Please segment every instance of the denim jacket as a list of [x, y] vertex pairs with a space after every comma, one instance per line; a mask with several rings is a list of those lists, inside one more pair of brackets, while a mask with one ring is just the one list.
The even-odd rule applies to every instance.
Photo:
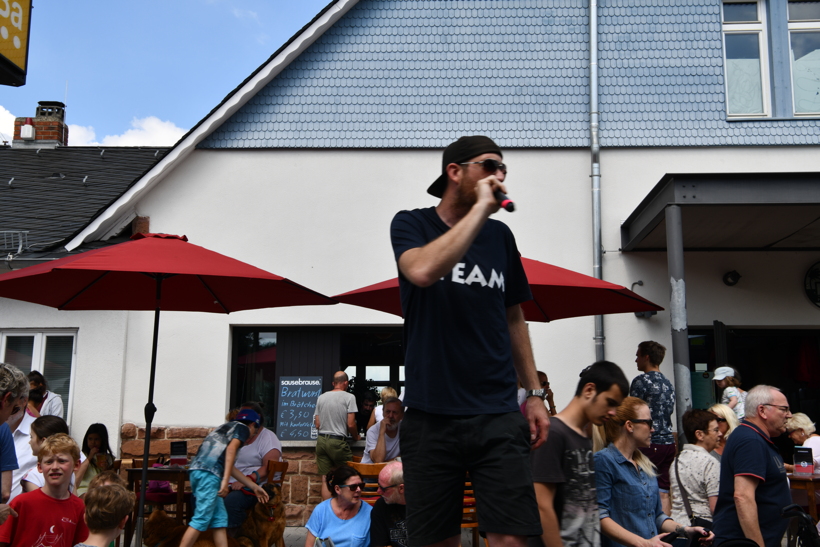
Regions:
[[[604, 449], [594, 454], [596, 487], [600, 519], [609, 517], [625, 529], [645, 539], [658, 535], [664, 521], [670, 518], [662, 510], [658, 488], [657, 479], [648, 475], [644, 471], [627, 460], [614, 445], [611, 444]], [[601, 540], [601, 547], [617, 547], [621, 545], [602, 533]]]

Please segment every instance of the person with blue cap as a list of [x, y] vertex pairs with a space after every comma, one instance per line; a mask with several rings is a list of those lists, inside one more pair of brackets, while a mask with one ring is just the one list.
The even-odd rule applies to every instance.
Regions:
[[214, 542], [217, 547], [228, 547], [227, 533], [228, 515], [222, 499], [230, 492], [229, 479], [233, 477], [253, 492], [262, 504], [269, 499], [265, 490], [243, 474], [234, 464], [239, 450], [249, 438], [256, 434], [261, 425], [261, 418], [258, 413], [250, 409], [242, 409], [234, 419], [218, 427], [205, 438], [189, 468], [189, 476], [193, 495], [196, 500], [195, 512], [180, 543], [180, 547], [190, 547], [196, 542], [200, 533], [210, 529], [214, 529]]

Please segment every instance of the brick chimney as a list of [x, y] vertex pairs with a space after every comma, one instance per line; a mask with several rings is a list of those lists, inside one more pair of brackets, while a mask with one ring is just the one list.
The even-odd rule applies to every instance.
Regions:
[[62, 102], [52, 101], [39, 101], [34, 118], [26, 117], [19, 117], [15, 119], [14, 134], [12, 147], [49, 148], [55, 148], [59, 146], [68, 146], [68, 127], [65, 123], [65, 106]]

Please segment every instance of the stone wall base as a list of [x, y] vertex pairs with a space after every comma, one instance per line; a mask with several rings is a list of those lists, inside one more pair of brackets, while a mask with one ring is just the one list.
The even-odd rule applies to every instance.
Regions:
[[[289, 462], [289, 468], [285, 479], [282, 493], [285, 504], [287, 526], [304, 526], [316, 504], [321, 502], [321, 492], [322, 478], [319, 474], [315, 458], [315, 451], [311, 448], [299, 448], [283, 447], [283, 458]], [[187, 440], [189, 457], [194, 457], [204, 438], [214, 428], [157, 426], [151, 428], [151, 438], [150, 457], [169, 456], [171, 441]], [[140, 428], [132, 423], [127, 423], [122, 426], [121, 434], [122, 442], [120, 457], [123, 461], [123, 468], [131, 467], [131, 461], [135, 458], [141, 458], [143, 454], [145, 434], [145, 428]]]

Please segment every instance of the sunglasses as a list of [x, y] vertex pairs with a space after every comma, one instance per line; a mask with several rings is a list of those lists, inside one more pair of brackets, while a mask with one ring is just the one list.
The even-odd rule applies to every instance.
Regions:
[[348, 485], [345, 484], [341, 485], [337, 485], [341, 488], [348, 488], [352, 491], [357, 490], [363, 490], [365, 486], [365, 483], [357, 483]]
[[630, 422], [635, 423], [641, 424], [645, 424], [651, 427], [652, 427], [653, 423], [653, 419], [632, 419], [634, 420], [629, 420]]
[[398, 486], [398, 484], [393, 484], [388, 486], [384, 486], [384, 487], [379, 484], [377, 488], [384, 492], [385, 492], [391, 488]]
[[722, 418], [718, 417], [717, 420], [719, 423], [722, 422], [726, 422], [728, 421], [724, 418]]
[[507, 173], [507, 165], [497, 160], [493, 159], [487, 159], [480, 161], [466, 162], [458, 163], [461, 165], [477, 164], [481, 165], [486, 173], [494, 173], [499, 170], [506, 175]]

